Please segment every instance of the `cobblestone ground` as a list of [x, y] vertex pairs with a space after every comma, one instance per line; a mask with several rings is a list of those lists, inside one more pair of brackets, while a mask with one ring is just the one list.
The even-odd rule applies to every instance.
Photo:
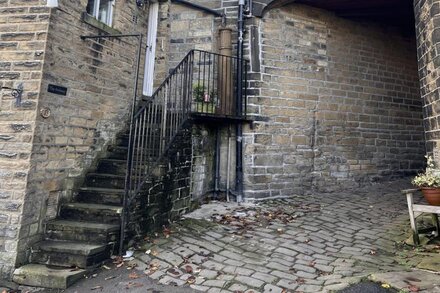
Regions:
[[186, 286], [205, 292], [328, 292], [341, 289], [374, 272], [405, 270], [394, 261], [394, 239], [405, 238], [403, 231], [408, 224], [406, 218], [407, 211], [405, 199], [400, 193], [402, 183], [377, 186], [366, 190], [347, 193], [319, 194], [308, 196], [296, 196], [286, 199], [280, 199], [261, 202], [255, 206], [230, 208], [225, 213], [212, 215], [214, 221], [187, 219], [173, 225], [170, 231], [166, 230], [163, 237], [142, 244], [142, 249], [135, 254], [141, 268], [152, 278], [163, 284]]

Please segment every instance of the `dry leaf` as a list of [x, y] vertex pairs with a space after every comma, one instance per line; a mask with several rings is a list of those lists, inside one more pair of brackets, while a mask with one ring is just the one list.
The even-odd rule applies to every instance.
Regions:
[[120, 263], [115, 266], [118, 268], [119, 268], [123, 266], [124, 264], [125, 263]]
[[132, 272], [127, 276], [131, 279], [138, 279], [140, 277], [137, 273], [133, 271], [134, 272]]
[[171, 230], [168, 228], [164, 226], [163, 227], [163, 233], [165, 237], [165, 238], [169, 238], [170, 234], [171, 234]]
[[92, 287], [91, 290], [98, 290], [98, 289], [102, 290], [103, 288], [103, 286], [97, 285], [99, 286]]
[[419, 292], [420, 288], [414, 285], [409, 285], [408, 288], [410, 292]]
[[130, 282], [129, 282], [126, 287], [126, 289], [134, 288], [143, 287], [143, 284], [142, 283]]
[[107, 280], [105, 281], [116, 278], [116, 276], [111, 276], [107, 277], [103, 280]]
[[377, 251], [375, 250], [370, 250], [370, 255], [376, 255], [377, 253]]
[[383, 284], [380, 286], [387, 289], [391, 287], [389, 284], [384, 283], [385, 284]]
[[113, 262], [114, 264], [118, 264], [123, 262], [123, 258], [120, 256], [118, 256], [114, 258]]
[[181, 275], [181, 271], [174, 268], [171, 268], [167, 270], [167, 272], [175, 276], [177, 276]]
[[193, 273], [193, 268], [190, 266], [188, 265], [184, 267], [186, 272], [186, 273], [191, 274]]
[[190, 276], [187, 280], [187, 283], [190, 284], [194, 284], [196, 282], [196, 278], [194, 276]]

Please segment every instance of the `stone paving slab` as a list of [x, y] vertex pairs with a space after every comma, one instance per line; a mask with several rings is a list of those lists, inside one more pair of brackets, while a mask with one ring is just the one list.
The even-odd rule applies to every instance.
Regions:
[[412, 270], [412, 271], [380, 273], [375, 273], [370, 276], [370, 279], [374, 281], [388, 284], [397, 289], [408, 292], [421, 292], [440, 293], [440, 274], [435, 274], [430, 272], [418, 270]]
[[395, 239], [401, 237], [403, 240], [407, 221], [407, 210], [405, 198], [401, 196], [400, 189], [405, 185], [399, 182], [394, 184], [381, 185], [356, 192], [294, 196], [289, 198], [269, 200], [241, 206], [235, 204], [217, 203], [203, 207], [195, 213], [185, 216], [183, 220], [172, 225], [170, 234], [165, 235], [160, 241], [154, 240], [140, 244], [142, 248], [134, 255], [147, 267], [146, 274], [158, 280], [160, 284], [188, 285], [195, 290], [211, 292], [329, 292], [342, 289], [363, 279], [373, 273], [382, 273], [406, 270], [395, 261]]

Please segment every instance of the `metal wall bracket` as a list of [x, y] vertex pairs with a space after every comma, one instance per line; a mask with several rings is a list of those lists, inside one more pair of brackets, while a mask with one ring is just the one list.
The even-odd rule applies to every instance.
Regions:
[[16, 107], [20, 107], [22, 103], [22, 96], [24, 89], [23, 84], [21, 83], [16, 87], [18, 88], [5, 87], [1, 87], [1, 89], [5, 89], [10, 90], [12, 91], [12, 95], [15, 99], [15, 105]]

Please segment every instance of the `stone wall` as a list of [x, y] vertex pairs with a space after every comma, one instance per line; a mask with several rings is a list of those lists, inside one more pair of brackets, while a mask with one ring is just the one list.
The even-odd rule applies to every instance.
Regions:
[[137, 195], [136, 200], [133, 201], [133, 205], [130, 209], [130, 214], [129, 229], [134, 236], [140, 236], [161, 230], [172, 221], [179, 219], [181, 215], [191, 211], [193, 201], [190, 193], [192, 162], [192, 149], [191, 128], [184, 128], [177, 137], [172, 147], [159, 165], [151, 178], [151, 182], [147, 183], [144, 187], [142, 192]]
[[[23, 218], [20, 234], [18, 264], [27, 262], [29, 252], [33, 244], [41, 239], [45, 222], [56, 216], [60, 202], [69, 200], [73, 189], [81, 184], [83, 177], [99, 156], [104, 155], [108, 144], [114, 139], [116, 134], [127, 126], [133, 94], [137, 40], [133, 38], [102, 40], [81, 40], [79, 36], [102, 34], [104, 29], [107, 33], [130, 33], [134, 31], [146, 33], [147, 10], [137, 8], [134, 0], [126, 2], [116, 1], [113, 29], [104, 27], [92, 19], [84, 19], [87, 1], [73, 2], [59, 0], [59, 9], [53, 9], [51, 16], [45, 58], [43, 79], [38, 104], [38, 110], [50, 109], [50, 117], [37, 116], [26, 196], [26, 200], [23, 207]], [[66, 96], [49, 93], [47, 89], [49, 84], [67, 87]]]
[[253, 66], [250, 78], [250, 109], [258, 120], [253, 130], [245, 129], [245, 186], [247, 198], [290, 195], [314, 189], [321, 191], [333, 191], [413, 174], [423, 166], [424, 147], [422, 117], [416, 59], [415, 40], [402, 37], [398, 32], [370, 23], [358, 23], [338, 18], [328, 12], [301, 5], [290, 5], [283, 8], [272, 10], [258, 23], [260, 42], [255, 45], [262, 57], [260, 67]]
[[[50, 11], [45, 6], [45, 1], [37, 0], [0, 0], [0, 87], [2, 87], [0, 94], [0, 278], [7, 278], [14, 267], [16, 259], [20, 225], [28, 222], [29, 215], [22, 214], [24, 201], [29, 199], [26, 193], [26, 184], [29, 174], [30, 160], [35, 122], [37, 102], [40, 97], [39, 93], [42, 76], [43, 61], [45, 57], [45, 49]], [[21, 83], [23, 87], [23, 94], [21, 104], [17, 105], [10, 89], [3, 89], [3, 87], [12, 88], [18, 88]], [[33, 231], [39, 229], [35, 225], [28, 228]]]
[[417, 48], [419, 67], [421, 95], [422, 99], [426, 144], [428, 153], [433, 154], [437, 164], [440, 164], [440, 125], [439, 120], [440, 108], [437, 106], [440, 105], [439, 77], [440, 63], [440, 52], [436, 49], [440, 43], [440, 26], [437, 24], [440, 19], [440, 1], [421, 1], [415, 1], [416, 30], [417, 42], [418, 40]]

